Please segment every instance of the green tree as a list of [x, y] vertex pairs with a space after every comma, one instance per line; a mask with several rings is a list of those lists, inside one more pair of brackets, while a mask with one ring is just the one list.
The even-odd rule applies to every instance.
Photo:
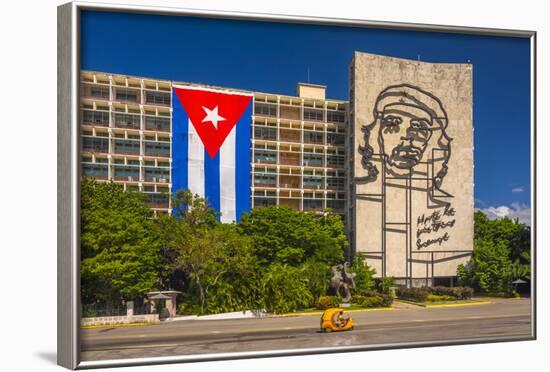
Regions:
[[345, 236], [343, 223], [340, 216], [327, 212], [323, 215], [319, 215], [297, 211], [287, 207], [271, 206], [252, 210], [250, 214], [245, 214], [238, 226], [242, 233], [252, 238], [256, 255], [260, 264], [265, 267], [274, 263], [293, 266], [299, 266], [309, 259], [313, 259], [317, 262], [325, 263], [329, 266], [343, 261], [344, 253], [347, 248], [347, 240]]
[[256, 262], [253, 252], [250, 238], [240, 235], [234, 224], [221, 224], [216, 219], [216, 213], [207, 206], [205, 199], [186, 191], [179, 191], [173, 202], [177, 211], [173, 217], [167, 218], [162, 222], [165, 235], [164, 240], [175, 257], [175, 267], [184, 271], [189, 281], [189, 288], [191, 292], [187, 294], [187, 298], [197, 298], [201, 313], [214, 313], [227, 311], [242, 310], [249, 308], [259, 308], [260, 288], [257, 277]]
[[512, 290], [511, 280], [512, 270], [512, 264], [508, 256], [509, 251], [505, 244], [501, 241], [497, 243], [490, 242], [483, 240], [476, 240], [474, 243], [474, 249], [472, 259], [465, 265], [459, 265], [457, 272], [458, 278], [461, 285], [469, 286], [483, 293], [505, 293], [510, 294]]
[[109, 304], [119, 303], [121, 299], [131, 300], [141, 297], [144, 293], [158, 288], [161, 263], [159, 237], [154, 227], [151, 211], [145, 203], [143, 194], [123, 190], [122, 186], [111, 183], [97, 183], [93, 180], [85, 179], [81, 185], [81, 289], [83, 303], [99, 301]]
[[282, 313], [292, 311], [309, 306], [313, 303], [313, 297], [308, 287], [307, 279], [304, 273], [304, 269], [290, 266], [285, 264], [276, 263], [269, 266], [262, 278], [262, 291], [266, 309], [273, 312]]
[[352, 272], [357, 273], [354, 280], [356, 289], [354, 290], [358, 293], [366, 290], [370, 290], [374, 287], [375, 283], [373, 277], [376, 271], [368, 266], [364, 260], [360, 255], [356, 255], [352, 261], [351, 270]]

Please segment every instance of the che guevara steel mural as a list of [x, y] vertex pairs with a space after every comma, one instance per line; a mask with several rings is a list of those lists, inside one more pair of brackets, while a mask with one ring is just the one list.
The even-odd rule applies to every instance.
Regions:
[[[412, 277], [412, 266], [415, 251], [429, 250], [444, 246], [451, 236], [455, 222], [455, 210], [452, 203], [453, 195], [445, 191], [445, 179], [452, 154], [452, 139], [447, 132], [449, 119], [443, 104], [438, 97], [420, 87], [409, 84], [389, 85], [381, 91], [374, 102], [372, 122], [362, 126], [363, 142], [359, 149], [364, 176], [355, 178], [357, 184], [380, 183], [380, 195], [376, 195], [381, 204], [382, 250], [384, 256], [391, 239], [393, 246], [404, 244], [406, 270], [406, 278]], [[418, 206], [419, 198], [425, 199], [425, 205], [420, 208], [413, 206], [413, 202]], [[357, 198], [374, 196], [357, 194]], [[392, 238], [392, 234], [398, 234], [400, 239]], [[385, 276], [385, 262], [382, 269]]]

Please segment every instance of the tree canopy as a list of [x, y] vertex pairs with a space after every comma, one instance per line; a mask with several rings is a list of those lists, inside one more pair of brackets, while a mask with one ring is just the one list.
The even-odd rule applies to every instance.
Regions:
[[122, 186], [111, 183], [97, 183], [92, 180], [83, 180], [81, 187], [81, 277], [83, 301], [100, 301], [106, 303], [116, 303], [123, 299], [132, 300], [137, 297], [141, 297], [146, 292], [158, 288], [161, 258], [159, 250], [159, 240], [151, 219], [152, 213], [143, 200], [144, 194], [123, 190]]

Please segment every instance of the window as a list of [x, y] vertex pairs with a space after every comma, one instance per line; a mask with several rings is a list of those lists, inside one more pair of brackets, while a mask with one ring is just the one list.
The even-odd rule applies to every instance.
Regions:
[[255, 115], [272, 116], [277, 116], [277, 106], [273, 104], [261, 103], [255, 103], [254, 106], [254, 111]]
[[146, 155], [157, 156], [170, 156], [170, 143], [152, 142], [145, 141], [145, 153]]
[[277, 159], [276, 152], [274, 151], [264, 150], [260, 150], [256, 149], [255, 151], [254, 149], [254, 161], [256, 162], [271, 163], [275, 163]]
[[304, 199], [303, 202], [303, 209], [306, 210], [318, 210], [323, 208], [323, 201], [319, 199]]
[[323, 121], [324, 119], [323, 110], [307, 108], [304, 108], [303, 112], [304, 120], [315, 121]]
[[327, 143], [333, 145], [344, 145], [345, 141], [345, 137], [343, 134], [337, 133], [328, 133], [327, 136]]
[[146, 130], [168, 131], [170, 131], [170, 120], [169, 118], [159, 117], [154, 117], [146, 116], [145, 119]]
[[109, 112], [83, 110], [82, 113], [82, 122], [85, 124], [91, 124], [104, 126], [108, 126], [109, 124]]
[[304, 176], [303, 181], [304, 188], [312, 188], [321, 189], [323, 186], [323, 182], [322, 177], [318, 176]]
[[146, 94], [146, 103], [151, 104], [165, 105], [169, 105], [171, 104], [171, 100], [170, 95], [169, 93], [147, 91]]
[[339, 111], [327, 111], [327, 121], [330, 122], [344, 123], [345, 121], [345, 112]]
[[138, 115], [126, 114], [122, 114], [116, 113], [118, 114], [114, 114], [114, 118], [115, 126], [125, 128], [139, 129], [140, 127], [140, 116]]
[[328, 188], [332, 188], [343, 189], [344, 187], [344, 178], [338, 177], [327, 177], [327, 186]]
[[93, 86], [90, 90], [90, 94], [92, 97], [103, 98], [101, 99], [106, 99], [108, 100], [110, 95], [109, 93], [109, 89], [108, 87], [104, 87]]
[[119, 180], [138, 181], [140, 176], [139, 167], [131, 166], [114, 165], [114, 175], [115, 179]]
[[170, 173], [169, 169], [162, 168], [144, 167], [144, 175], [145, 181], [154, 182], [158, 182], [169, 181], [170, 177]]
[[82, 148], [84, 151], [101, 152], [108, 152], [109, 150], [109, 146], [108, 139], [103, 138], [91, 137], [83, 137], [82, 142]]
[[84, 177], [87, 177], [101, 179], [107, 179], [108, 175], [108, 169], [107, 165], [93, 164], [83, 164], [82, 167], [82, 173]]
[[138, 141], [130, 140], [126, 140], [116, 139], [114, 145], [114, 152], [116, 153], [129, 154], [139, 154], [140, 152], [140, 142]]
[[138, 100], [138, 92], [133, 90], [126, 89], [122, 89], [118, 88], [117, 90], [116, 88], [116, 100], [122, 101], [126, 101], [137, 102]]
[[322, 132], [306, 131], [303, 132], [304, 139], [304, 143], [322, 144], [324, 143], [323, 138], [324, 137]]
[[166, 196], [161, 193], [149, 193], [151, 194], [147, 194], [149, 199], [149, 204], [151, 207], [164, 208], [168, 208], [169, 206], [169, 202]]
[[327, 199], [327, 208], [330, 208], [334, 210], [343, 210], [345, 205], [345, 204], [344, 200], [335, 200]]
[[276, 205], [276, 198], [272, 197], [273, 198], [267, 197], [254, 197], [254, 207], [257, 208], [264, 207], [272, 205]]
[[259, 139], [276, 140], [277, 138], [277, 129], [275, 128], [261, 127], [254, 127], [254, 138]]
[[327, 165], [330, 166], [343, 167], [344, 163], [344, 156], [338, 155], [329, 155], [327, 158]]
[[323, 166], [323, 155], [319, 154], [304, 153], [303, 158], [303, 165], [306, 166], [319, 166], [319, 167]]
[[254, 185], [272, 186], [276, 186], [277, 181], [276, 176], [277, 175], [269, 174], [255, 173], [257, 174], [254, 174]]

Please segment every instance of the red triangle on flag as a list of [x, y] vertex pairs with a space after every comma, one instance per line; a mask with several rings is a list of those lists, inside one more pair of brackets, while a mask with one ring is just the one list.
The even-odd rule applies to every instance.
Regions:
[[187, 114], [198, 135], [201, 139], [210, 157], [214, 158], [227, 137], [246, 109], [253, 95], [248, 95], [236, 93], [235, 94], [217, 91], [187, 87], [174, 87], [174, 91], [176, 95]]

